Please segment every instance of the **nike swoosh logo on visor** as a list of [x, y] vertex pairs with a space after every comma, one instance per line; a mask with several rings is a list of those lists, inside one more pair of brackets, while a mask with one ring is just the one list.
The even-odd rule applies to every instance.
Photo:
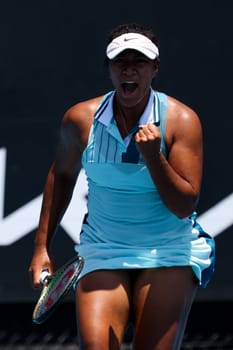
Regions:
[[124, 38], [124, 41], [128, 41], [137, 39], [139, 39], [135, 37], [133, 38]]

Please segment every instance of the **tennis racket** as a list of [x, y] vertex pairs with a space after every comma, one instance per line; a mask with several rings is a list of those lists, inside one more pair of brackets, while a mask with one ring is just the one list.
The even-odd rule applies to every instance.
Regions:
[[35, 306], [32, 317], [33, 322], [37, 324], [41, 324], [47, 320], [72, 286], [78, 277], [83, 268], [84, 262], [83, 258], [78, 255], [73, 258], [66, 263], [62, 266], [53, 274], [49, 274], [47, 270], [43, 270], [40, 277], [40, 280], [43, 286], [40, 296]]

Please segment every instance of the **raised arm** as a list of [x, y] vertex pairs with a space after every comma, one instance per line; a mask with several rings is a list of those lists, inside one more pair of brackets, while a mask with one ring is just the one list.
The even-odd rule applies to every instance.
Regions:
[[143, 126], [136, 136], [136, 141], [141, 152], [145, 160], [153, 180], [165, 205], [176, 215], [181, 218], [189, 216], [195, 209], [200, 192], [202, 173], [202, 160], [203, 156], [202, 145], [202, 130], [199, 119], [195, 112], [175, 99], [169, 98], [169, 104], [166, 131], [166, 141], [168, 149], [168, 155], [167, 160], [160, 151], [161, 136], [157, 127], [151, 124]]

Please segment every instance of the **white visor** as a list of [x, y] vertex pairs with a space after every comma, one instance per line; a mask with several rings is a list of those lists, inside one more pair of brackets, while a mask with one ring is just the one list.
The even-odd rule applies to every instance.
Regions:
[[153, 60], [159, 57], [159, 52], [158, 48], [150, 39], [143, 35], [138, 33], [126, 33], [112, 40], [107, 47], [106, 52], [106, 54], [109, 59], [113, 59], [118, 55], [125, 50], [130, 49], [138, 51], [150, 59]]

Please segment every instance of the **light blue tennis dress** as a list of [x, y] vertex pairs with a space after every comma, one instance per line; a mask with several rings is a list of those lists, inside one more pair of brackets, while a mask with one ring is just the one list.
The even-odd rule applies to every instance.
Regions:
[[[191, 266], [201, 285], [205, 287], [211, 277], [214, 267], [214, 240], [197, 224], [195, 212], [191, 217], [180, 219], [167, 208], [163, 203], [142, 157], [136, 148], [133, 136], [135, 129], [123, 141], [113, 115], [113, 100], [115, 91], [111, 91], [103, 98], [97, 111], [90, 131], [88, 144], [82, 155], [82, 165], [86, 172], [88, 183], [88, 211], [83, 223], [79, 242], [74, 249], [85, 259], [84, 268], [79, 278], [95, 270], [110, 269], [135, 269], [176, 266]], [[166, 119], [168, 102], [165, 94], [156, 92], [151, 89], [149, 101], [137, 124], [156, 123], [162, 135], [161, 151], [166, 155], [165, 135]]]

